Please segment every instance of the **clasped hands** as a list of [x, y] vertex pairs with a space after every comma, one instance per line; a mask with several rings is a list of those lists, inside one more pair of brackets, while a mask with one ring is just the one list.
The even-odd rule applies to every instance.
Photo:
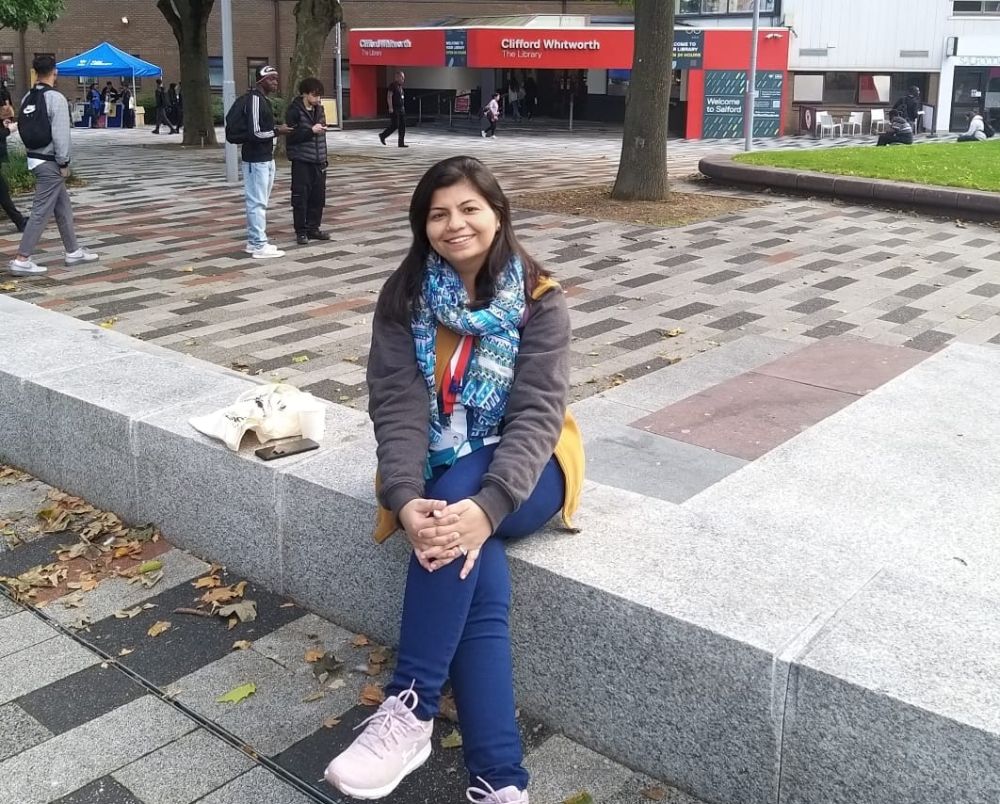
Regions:
[[464, 556], [465, 561], [459, 576], [463, 581], [472, 570], [479, 555], [482, 546], [491, 534], [492, 528], [488, 518], [480, 506], [468, 498], [450, 505], [443, 500], [413, 499], [399, 511], [399, 519], [413, 548], [418, 561], [425, 570], [432, 572]]

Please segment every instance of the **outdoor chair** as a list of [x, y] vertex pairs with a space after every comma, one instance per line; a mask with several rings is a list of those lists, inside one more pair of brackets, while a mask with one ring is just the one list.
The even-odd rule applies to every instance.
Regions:
[[845, 134], [854, 134], [861, 135], [863, 132], [864, 112], [851, 112], [849, 119], [842, 124]]
[[830, 133], [830, 137], [838, 134], [842, 134], [842, 125], [835, 122], [830, 114], [826, 112], [817, 112], [817, 127], [819, 130], [819, 136], [822, 137], [826, 135], [826, 131]]
[[879, 109], [877, 110], [872, 110], [871, 113], [870, 134], [885, 133], [887, 129], [884, 110]]

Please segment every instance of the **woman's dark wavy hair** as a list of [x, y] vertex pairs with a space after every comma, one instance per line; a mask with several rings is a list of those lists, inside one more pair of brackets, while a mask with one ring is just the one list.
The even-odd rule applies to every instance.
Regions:
[[410, 249], [400, 265], [387, 281], [378, 299], [377, 313], [397, 322], [407, 324], [411, 319], [415, 304], [421, 295], [427, 257], [432, 249], [426, 233], [426, 226], [435, 190], [467, 180], [490, 205], [499, 218], [500, 228], [492, 244], [483, 267], [477, 277], [475, 307], [487, 306], [495, 294], [495, 282], [514, 255], [520, 257], [524, 270], [525, 289], [529, 297], [540, 277], [550, 275], [524, 249], [517, 239], [512, 226], [509, 202], [493, 173], [480, 160], [467, 156], [457, 156], [438, 162], [425, 173], [416, 187], [411, 200], [409, 218], [413, 239]]

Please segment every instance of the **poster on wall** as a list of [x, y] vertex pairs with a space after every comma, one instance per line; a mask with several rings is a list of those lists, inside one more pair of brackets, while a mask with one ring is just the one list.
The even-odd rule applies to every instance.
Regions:
[[775, 137], [779, 135], [782, 109], [783, 80], [784, 76], [782, 72], [762, 72], [757, 74], [756, 81], [757, 95], [754, 106], [754, 129], [753, 136], [758, 137]]
[[677, 28], [674, 33], [673, 58], [673, 69], [701, 69], [703, 65], [704, 43], [704, 30], [686, 29]]
[[706, 70], [705, 76], [703, 138], [735, 138], [743, 135], [745, 94], [747, 78], [747, 71], [719, 70]]
[[[734, 138], [744, 136], [744, 115], [747, 71], [710, 70], [705, 72], [705, 84], [703, 138]], [[758, 72], [756, 83], [757, 95], [754, 105], [754, 137], [774, 137], [779, 135], [781, 122], [783, 83], [784, 76], [782, 72]]]
[[445, 66], [452, 67], [463, 67], [467, 66], [468, 50], [467, 30], [461, 29], [449, 29], [445, 31]]

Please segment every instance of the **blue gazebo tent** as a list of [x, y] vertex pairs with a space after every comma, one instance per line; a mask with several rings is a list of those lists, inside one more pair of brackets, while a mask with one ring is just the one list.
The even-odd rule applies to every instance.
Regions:
[[131, 76], [133, 97], [135, 97], [135, 78], [159, 76], [163, 73], [158, 66], [127, 53], [107, 42], [103, 42], [90, 50], [57, 63], [59, 74], [86, 77], [122, 77]]

